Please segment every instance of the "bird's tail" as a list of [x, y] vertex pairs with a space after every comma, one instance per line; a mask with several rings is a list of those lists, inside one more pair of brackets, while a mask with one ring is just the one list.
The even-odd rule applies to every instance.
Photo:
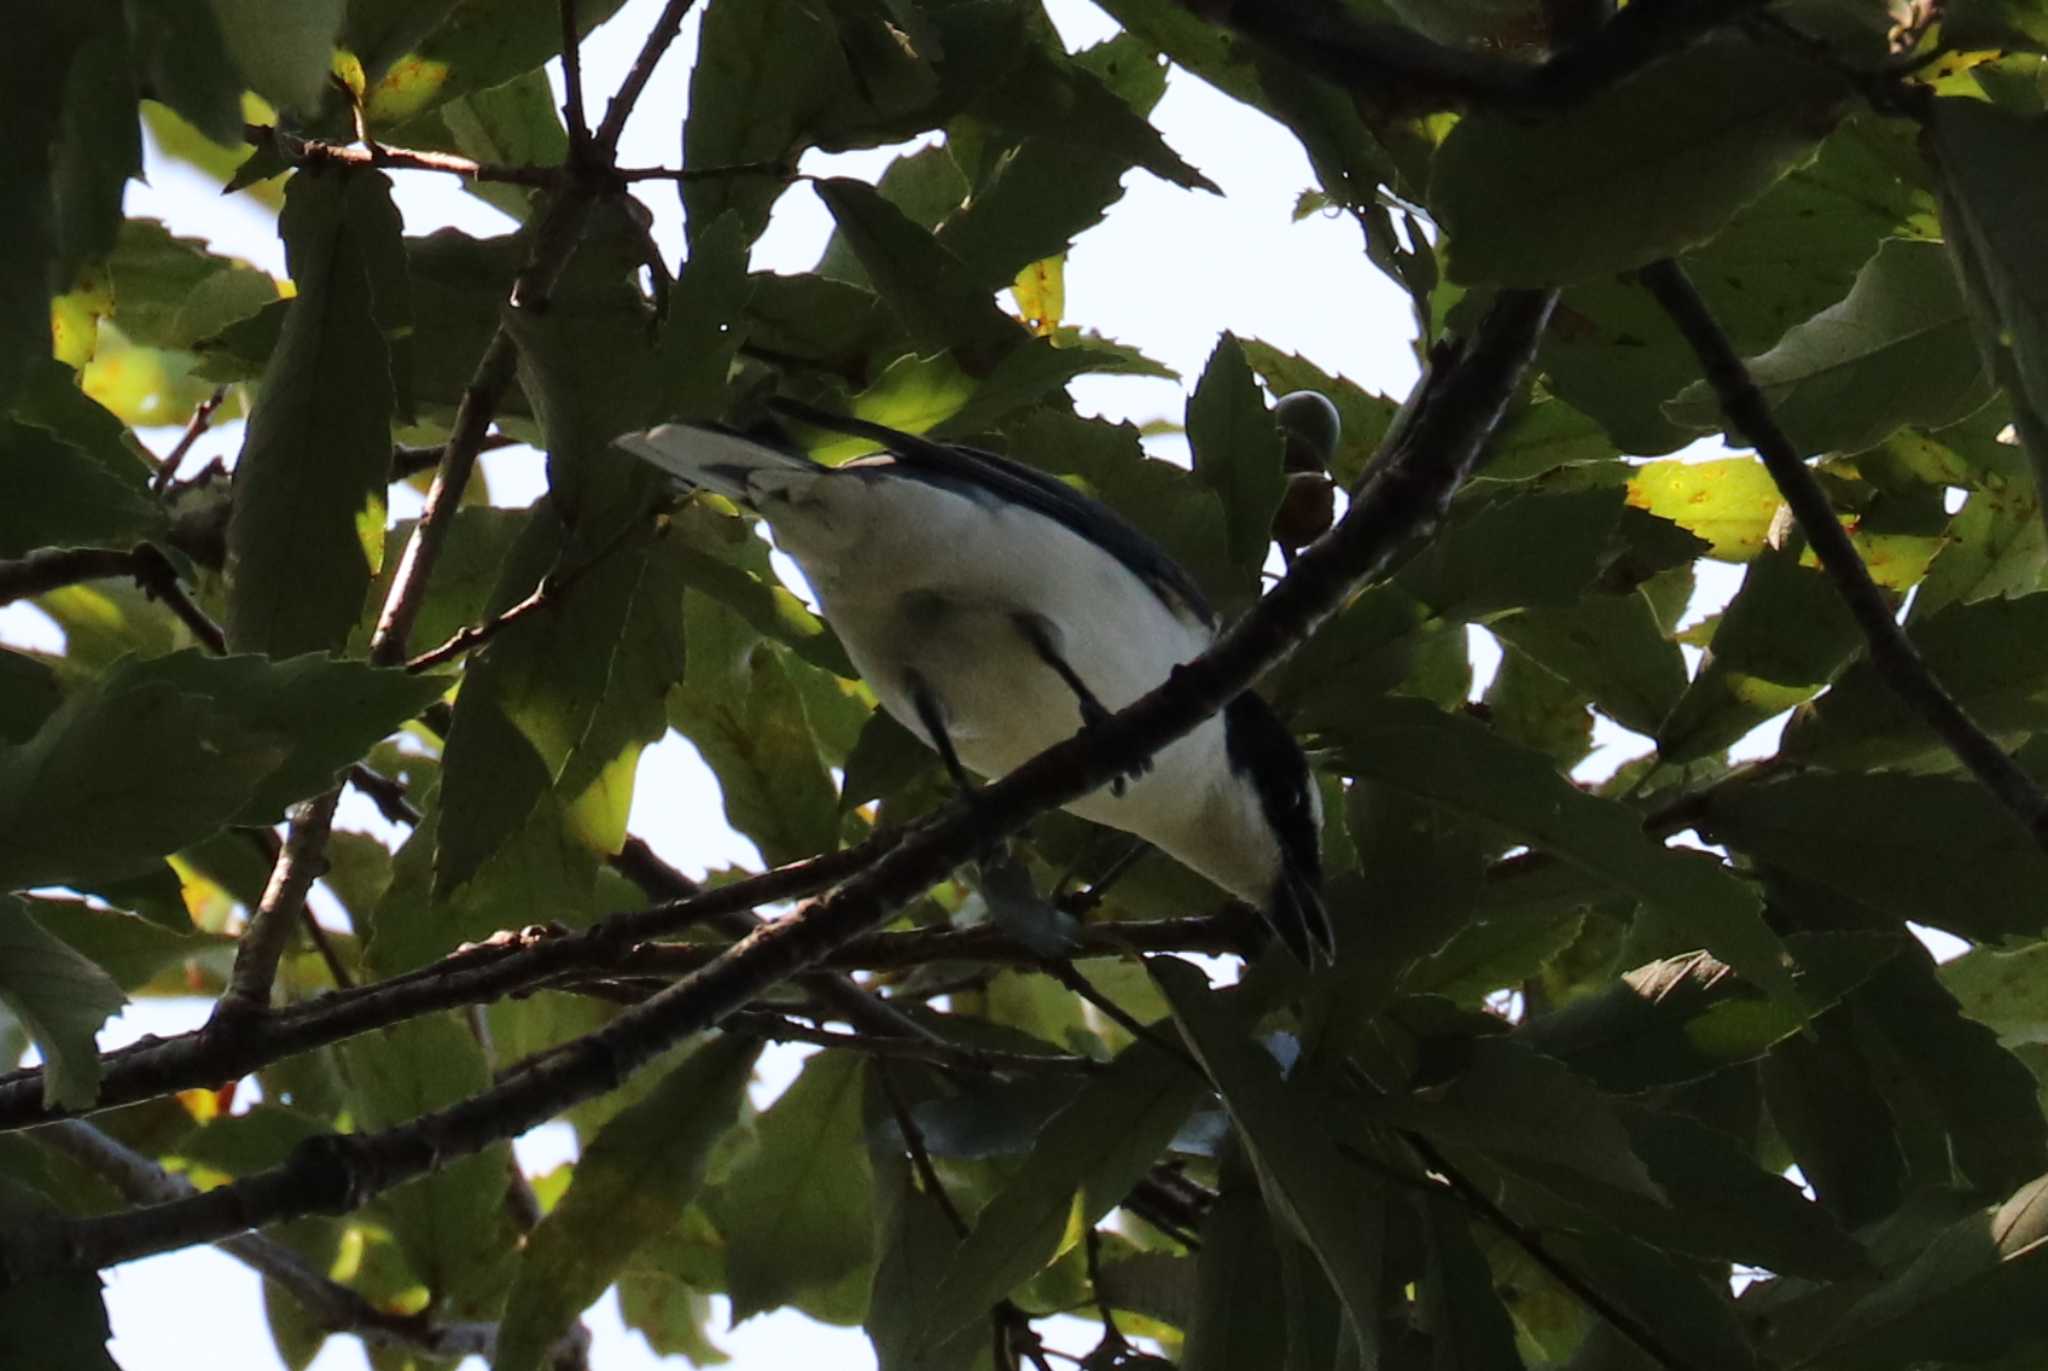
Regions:
[[724, 429], [686, 424], [666, 424], [647, 431], [620, 435], [614, 444], [694, 488], [707, 489], [749, 506], [763, 494], [791, 483], [792, 479], [816, 477], [823, 469], [807, 457], [786, 452]]
[[1333, 961], [1336, 949], [1335, 930], [1316, 884], [1308, 875], [1289, 869], [1276, 878], [1266, 914], [1269, 925], [1303, 968], [1314, 970]]

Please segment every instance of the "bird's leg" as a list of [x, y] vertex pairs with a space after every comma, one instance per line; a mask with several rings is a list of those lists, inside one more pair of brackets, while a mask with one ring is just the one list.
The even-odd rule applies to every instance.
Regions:
[[949, 775], [965, 798], [972, 802], [977, 786], [962, 764], [952, 742], [941, 706], [935, 693], [921, 673], [911, 670], [904, 673], [907, 690], [918, 717]]
[[[1077, 699], [1084, 731], [1098, 728], [1111, 714], [1057, 649], [1057, 629], [1041, 615], [1023, 612], [1013, 614], [1013, 621], [1039, 658], [1072, 690]], [[1112, 795], [1120, 798], [1125, 794], [1128, 780], [1141, 776], [1152, 767], [1149, 758], [1140, 762], [1128, 772], [1113, 779], [1110, 785]]]

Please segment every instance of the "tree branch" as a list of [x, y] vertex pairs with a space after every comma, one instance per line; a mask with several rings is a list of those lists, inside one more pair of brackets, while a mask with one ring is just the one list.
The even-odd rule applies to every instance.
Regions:
[[228, 986], [215, 1005], [208, 1026], [242, 1032], [250, 1019], [267, 1013], [276, 970], [294, 926], [305, 909], [306, 896], [314, 880], [325, 870], [324, 850], [342, 790], [338, 786], [297, 806], [262, 896], [238, 940]]
[[[436, 1324], [416, 1315], [398, 1315], [379, 1308], [357, 1292], [328, 1279], [290, 1247], [260, 1234], [246, 1234], [224, 1238], [217, 1246], [287, 1291], [327, 1332], [353, 1334], [368, 1343], [406, 1349], [438, 1359], [456, 1360], [469, 1356], [492, 1357], [497, 1326], [479, 1322]], [[36, 1131], [34, 1139], [105, 1179], [131, 1201], [154, 1204], [198, 1194], [195, 1185], [91, 1125], [67, 1120]]]
[[1341, 523], [1307, 550], [1274, 589], [1210, 649], [1127, 709], [1037, 756], [1004, 779], [907, 834], [875, 862], [803, 910], [757, 928], [711, 963], [596, 1031], [522, 1065], [489, 1090], [386, 1131], [309, 1138], [282, 1165], [197, 1196], [114, 1215], [22, 1226], [0, 1237], [6, 1281], [18, 1282], [59, 1271], [97, 1268], [311, 1212], [346, 1213], [384, 1191], [537, 1125], [584, 1099], [606, 1092], [686, 1035], [709, 1027], [873, 927], [972, 853], [1022, 827], [1033, 815], [1099, 788], [1216, 712], [1285, 655], [1367, 578], [1383, 571], [1414, 534], [1437, 525], [1453, 493], [1475, 466], [1538, 343], [1556, 294], [1512, 291], [1498, 296], [1469, 344], [1440, 346], [1405, 424], [1389, 440]]
[[1374, 106], [1416, 112], [1464, 104], [1552, 111], [1579, 104], [1665, 56], [1763, 7], [1764, 0], [1669, 0], [1665, 3], [1628, 6], [1578, 40], [1537, 63], [1441, 45], [1402, 25], [1370, 23], [1322, 0], [1226, 0], [1222, 5], [1198, 7], [1303, 69], [1346, 88]]
[[131, 578], [151, 597], [161, 601], [205, 647], [218, 654], [226, 651], [224, 634], [186, 593], [176, 569], [159, 547], [145, 541], [126, 551], [95, 548], [37, 549], [16, 560], [0, 561], [0, 605], [48, 593], [72, 584], [99, 579]]
[[1769, 404], [1681, 266], [1669, 259], [1644, 267], [1638, 276], [1690, 344], [1734, 431], [1755, 448], [1820, 563], [1861, 630], [1871, 659], [1888, 687], [1941, 738], [1958, 760], [2026, 827], [2039, 845], [2048, 850], [2048, 796], [1969, 715], [1936, 679], [1873, 580], [1820, 485], [1770, 411]]

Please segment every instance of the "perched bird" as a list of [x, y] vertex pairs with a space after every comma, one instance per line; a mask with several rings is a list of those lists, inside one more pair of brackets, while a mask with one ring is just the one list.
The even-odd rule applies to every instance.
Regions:
[[[888, 712], [937, 751], [957, 783], [971, 790], [967, 769], [995, 778], [1140, 697], [1213, 642], [1216, 618], [1197, 585], [1162, 549], [1108, 507], [1044, 473], [989, 452], [931, 441], [860, 420], [778, 400], [775, 407], [810, 425], [871, 440], [881, 450], [833, 468], [717, 427], [668, 425], [619, 438], [618, 445], [688, 484], [724, 495], [766, 520], [780, 549], [798, 564], [855, 666]], [[1137, 835], [1258, 909], [1298, 960], [1312, 966], [1333, 952], [1333, 929], [1320, 898], [1320, 798], [1299, 745], [1265, 702], [1249, 691], [1152, 758], [1148, 768], [1067, 804], [1076, 815]]]

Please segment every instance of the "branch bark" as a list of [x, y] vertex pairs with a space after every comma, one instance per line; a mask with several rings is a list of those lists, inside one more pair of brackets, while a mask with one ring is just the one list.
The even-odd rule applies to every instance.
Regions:
[[23, 1226], [0, 1237], [0, 1269], [9, 1283], [59, 1271], [102, 1267], [312, 1212], [347, 1213], [378, 1193], [537, 1125], [579, 1101], [606, 1092], [684, 1036], [712, 1026], [770, 986], [797, 975], [866, 931], [984, 845], [1019, 829], [1036, 814], [1100, 787], [1215, 713], [1285, 655], [1416, 534], [1436, 526], [1455, 491], [1477, 464], [1536, 346], [1556, 298], [1552, 292], [1503, 292], [1469, 344], [1440, 347], [1405, 425], [1389, 441], [1341, 523], [1304, 553], [1275, 589], [1210, 649], [1126, 710], [1043, 753], [1000, 782], [909, 833], [872, 865], [802, 911], [759, 927], [709, 964], [599, 1030], [515, 1069], [505, 1081], [471, 1098], [383, 1132], [310, 1138], [281, 1166], [200, 1195], [119, 1214]]
[[1676, 262], [1668, 259], [1642, 269], [1638, 276], [1690, 344], [1733, 429], [1757, 451], [1812, 549], [1861, 630], [1872, 661], [1887, 684], [1948, 746], [1960, 762], [2026, 827], [2038, 844], [2048, 851], [2048, 794], [1969, 716], [1934, 676], [1871, 577], [1820, 485], [1771, 412], [1769, 404], [1696, 289]]

